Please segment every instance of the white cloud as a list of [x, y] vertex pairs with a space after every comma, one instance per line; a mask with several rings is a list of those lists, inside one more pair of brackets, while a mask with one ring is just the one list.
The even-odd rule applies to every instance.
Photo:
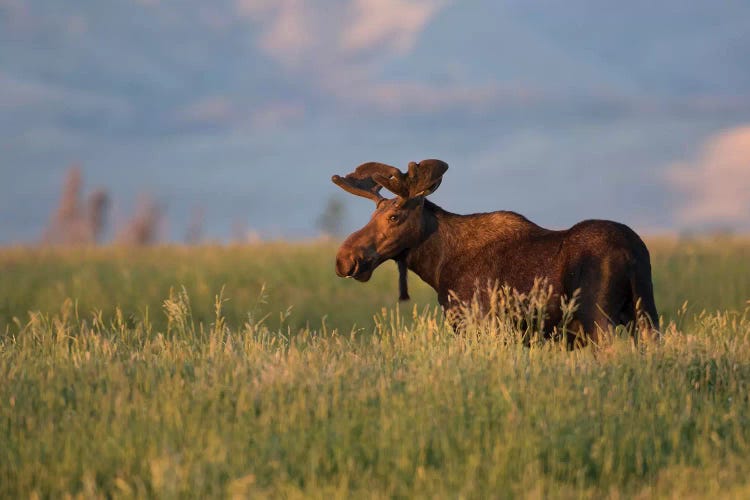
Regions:
[[354, 52], [376, 48], [386, 49], [394, 53], [401, 54], [408, 52], [413, 46], [419, 34], [433, 15], [439, 10], [441, 4], [433, 0], [355, 0], [351, 8], [351, 17], [350, 22], [346, 24], [341, 34], [340, 41], [342, 49], [348, 52]]
[[260, 30], [258, 41], [260, 49], [273, 58], [288, 70], [301, 71], [312, 68], [330, 65], [330, 61], [336, 52], [335, 39], [332, 32], [331, 21], [326, 14], [332, 10], [330, 1], [317, 2], [313, 5], [302, 0], [236, 0], [238, 12], [254, 21]]
[[667, 172], [667, 179], [676, 190], [683, 194], [677, 216], [681, 223], [693, 225], [708, 224], [726, 224], [750, 227], [750, 125], [744, 125], [723, 131], [709, 138], [702, 147], [700, 152], [695, 160], [671, 165]]
[[429, 22], [446, 4], [446, 0], [322, 0], [314, 4], [300, 0], [235, 0], [238, 12], [252, 20], [259, 27], [258, 43], [260, 48], [295, 76], [302, 76], [309, 85], [348, 107], [391, 112], [405, 110], [421, 112], [441, 110], [457, 106], [472, 110], [481, 109], [490, 102], [528, 99], [526, 95], [512, 94], [494, 85], [468, 85], [457, 83], [437, 85], [419, 81], [383, 81], [379, 74], [380, 68], [390, 60], [408, 54]]
[[314, 46], [319, 44], [315, 39], [319, 26], [324, 20], [309, 3], [299, 0], [237, 0], [237, 7], [240, 13], [258, 22], [261, 29], [259, 43], [262, 50], [276, 59], [285, 66], [292, 68], [304, 63], [306, 57]]
[[236, 0], [237, 9], [240, 14], [253, 20], [260, 28], [259, 47], [289, 70], [300, 73], [304, 73], [313, 78], [327, 80], [330, 76], [348, 72], [359, 73], [362, 68], [371, 66], [373, 62], [405, 54], [412, 48], [420, 33], [445, 2], [440, 0], [322, 0], [314, 3], [302, 0]]

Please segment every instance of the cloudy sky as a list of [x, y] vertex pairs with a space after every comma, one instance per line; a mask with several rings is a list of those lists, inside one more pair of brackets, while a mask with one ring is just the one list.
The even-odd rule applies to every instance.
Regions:
[[329, 198], [338, 195], [346, 204], [349, 229], [365, 222], [371, 202], [338, 193], [329, 176], [348, 172], [362, 162], [376, 160], [403, 167], [410, 161], [437, 156], [451, 165], [433, 201], [454, 212], [513, 209], [548, 227], [562, 228], [584, 218], [612, 218], [647, 232], [717, 227], [750, 230], [750, 3], [744, 0], [607, 1], [603, 0], [213, 0], [115, 0], [0, 0], [0, 243], [36, 240], [58, 200], [62, 176], [71, 164], [81, 164], [87, 187], [105, 186], [113, 196], [113, 220], [124, 221], [139, 193], [148, 193], [167, 207], [167, 236], [179, 241], [193, 212], [203, 211], [207, 237], [228, 239], [233, 227], [243, 226], [267, 237], [304, 237], [316, 234], [315, 221]]

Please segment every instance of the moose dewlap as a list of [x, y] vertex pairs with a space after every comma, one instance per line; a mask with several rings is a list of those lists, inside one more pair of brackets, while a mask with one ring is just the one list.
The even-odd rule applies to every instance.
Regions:
[[[579, 290], [578, 304], [567, 341], [571, 347], [584, 339], [596, 342], [610, 326], [623, 325], [632, 327], [635, 337], [640, 329], [654, 335], [658, 329], [658, 316], [654, 301], [649, 252], [641, 238], [626, 225], [606, 220], [585, 220], [566, 230], [551, 230], [540, 227], [517, 213], [506, 211], [461, 215], [447, 212], [425, 198], [439, 187], [448, 165], [441, 160], [430, 159], [410, 163], [406, 173], [393, 166], [374, 162], [364, 163], [344, 177], [334, 175], [332, 181], [350, 193], [374, 200], [376, 208], [369, 222], [343, 242], [336, 256], [336, 274], [366, 282], [382, 262], [392, 259], [399, 263], [401, 299], [408, 298], [406, 287], [406, 269], [413, 271], [437, 292], [439, 302], [446, 312], [456, 311], [473, 300], [488, 301], [482, 294], [488, 284], [512, 287], [520, 292], [529, 292], [537, 279], [544, 279], [552, 288], [543, 331], [549, 335], [562, 318], [561, 298], [570, 298]], [[379, 193], [383, 187], [395, 194], [395, 198], [385, 198]]]

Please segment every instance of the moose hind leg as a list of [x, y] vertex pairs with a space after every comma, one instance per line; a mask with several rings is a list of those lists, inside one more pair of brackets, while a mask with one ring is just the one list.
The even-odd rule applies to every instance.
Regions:
[[579, 326], [579, 330], [576, 341], [580, 345], [584, 345], [590, 342], [597, 344], [601, 343], [604, 334], [608, 331], [611, 324], [610, 317], [597, 301], [595, 297], [586, 298], [582, 298], [579, 310], [576, 316], [577, 322], [574, 322], [572, 326]]
[[577, 317], [588, 339], [595, 344], [599, 344], [604, 340], [604, 336], [609, 333], [611, 328], [620, 325], [626, 325], [632, 321], [632, 314], [624, 316], [623, 313], [631, 297], [630, 284], [627, 274], [622, 272], [624, 267], [618, 259], [607, 258], [601, 261], [598, 265], [588, 269], [582, 281], [580, 304]]
[[649, 266], [646, 270], [635, 274], [632, 279], [633, 306], [632, 310], [634, 325], [634, 331], [636, 342], [640, 340], [647, 342], [652, 342], [657, 341], [661, 338], [660, 329], [659, 318], [654, 299]]

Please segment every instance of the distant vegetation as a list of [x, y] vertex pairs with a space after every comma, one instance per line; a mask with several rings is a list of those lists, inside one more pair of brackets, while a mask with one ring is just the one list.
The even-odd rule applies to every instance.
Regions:
[[90, 193], [85, 202], [83, 200], [83, 182], [81, 170], [77, 167], [71, 167], [66, 175], [57, 209], [52, 214], [42, 237], [42, 243], [53, 245], [88, 245], [100, 243], [106, 222], [109, 205], [109, 195], [104, 189], [99, 188]]
[[[150, 246], [167, 241], [164, 232], [166, 224], [166, 207], [150, 195], [141, 194], [137, 197], [133, 212], [128, 218], [113, 224], [110, 214], [111, 197], [107, 189], [99, 187], [86, 194], [82, 170], [79, 166], [72, 166], [67, 171], [63, 180], [59, 199], [38, 242], [43, 246], [64, 247], [88, 247], [110, 243], [129, 247]], [[323, 237], [341, 237], [346, 215], [345, 206], [339, 198], [335, 196], [328, 199], [319, 216], [311, 219]], [[182, 241], [189, 246], [204, 243], [204, 225], [205, 213], [202, 207], [196, 206], [191, 210]], [[258, 233], [245, 227], [240, 218], [232, 223], [231, 240], [237, 243], [257, 243], [262, 239]]]
[[[110, 200], [108, 192], [103, 188], [98, 188], [91, 192], [84, 202], [84, 189], [82, 173], [80, 167], [74, 166], [67, 171], [57, 208], [53, 213], [42, 236], [41, 243], [48, 246], [89, 246], [101, 243], [106, 229]], [[138, 200], [134, 215], [120, 227], [116, 228], [115, 242], [122, 245], [137, 246], [155, 244], [158, 240], [163, 217], [163, 208], [149, 196], [141, 196]]]
[[344, 221], [345, 223], [345, 207], [343, 202], [337, 197], [335, 196], [328, 199], [323, 211], [317, 221], [318, 230], [319, 228], [324, 235], [336, 237], [342, 236]]
[[412, 302], [395, 309], [397, 293], [395, 265], [378, 270], [368, 285], [334, 277], [335, 243], [139, 248], [8, 249], [0, 251], [0, 464], [0, 496], [228, 496], [487, 497], [750, 496], [750, 454], [750, 241], [727, 238], [718, 240], [651, 240], [657, 306], [668, 322], [663, 346], [639, 351], [617, 335], [605, 349], [568, 352], [551, 343], [527, 348], [512, 340], [517, 333], [510, 326], [474, 322], [463, 336], [454, 335], [434, 308], [434, 293], [411, 274]]

